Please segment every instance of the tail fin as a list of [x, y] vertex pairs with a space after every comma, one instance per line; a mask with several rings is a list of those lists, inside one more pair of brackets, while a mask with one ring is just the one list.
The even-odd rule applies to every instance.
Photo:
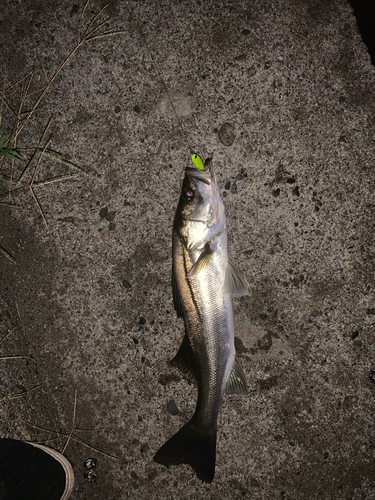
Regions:
[[189, 464], [195, 471], [199, 479], [208, 483], [212, 482], [215, 472], [216, 448], [216, 431], [212, 434], [204, 434], [200, 431], [196, 431], [191, 420], [186, 424], [161, 447], [154, 457], [154, 461], [166, 466], [177, 465], [184, 463]]

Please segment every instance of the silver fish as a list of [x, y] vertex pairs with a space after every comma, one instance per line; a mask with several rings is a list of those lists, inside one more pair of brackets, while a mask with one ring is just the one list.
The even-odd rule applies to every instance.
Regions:
[[208, 483], [213, 480], [215, 472], [217, 421], [219, 411], [224, 393], [231, 394], [247, 394], [245, 374], [235, 358], [232, 294], [244, 295], [248, 293], [244, 278], [228, 259], [226, 218], [215, 175], [210, 159], [203, 170], [187, 166], [173, 226], [173, 249], [172, 282], [174, 305], [178, 316], [184, 319], [186, 332], [181, 346], [172, 363], [196, 381], [198, 386], [198, 399], [195, 413], [189, 422], [185, 425], [160, 448], [153, 459], [157, 462], [167, 466], [185, 463], [190, 465], [200, 479]]

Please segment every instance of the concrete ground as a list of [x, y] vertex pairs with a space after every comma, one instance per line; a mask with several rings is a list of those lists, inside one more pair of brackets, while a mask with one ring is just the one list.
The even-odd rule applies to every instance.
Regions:
[[[94, 35], [113, 29], [122, 33], [86, 42], [66, 63], [16, 141], [23, 158], [15, 163], [12, 176], [17, 179], [31, 157], [51, 116], [52, 122], [43, 144], [84, 170], [87, 174], [34, 188], [45, 222], [29, 189], [36, 160], [21, 183], [25, 188], [2, 200], [20, 208], [0, 206], [0, 244], [17, 262], [0, 255], [1, 298], [0, 349], [0, 436], [44, 442], [65, 453], [77, 473], [73, 500], [166, 499], [375, 499], [374, 425], [375, 367], [374, 169], [375, 155], [375, 71], [346, 0], [188, 1], [113, 1], [88, 30], [109, 19]], [[182, 341], [183, 325], [173, 310], [171, 287], [171, 228], [185, 166], [189, 165], [188, 144], [204, 158], [212, 154], [227, 213], [230, 256], [249, 281], [251, 296], [234, 299], [237, 351], [248, 380], [249, 397], [225, 396], [219, 419], [216, 477], [211, 485], [200, 483], [189, 466], [165, 468], [151, 460], [158, 448], [189, 419], [195, 408], [197, 390], [169, 363]], [[3, 101], [0, 135], [10, 136], [13, 118], [7, 105], [17, 111], [25, 80], [7, 89], [33, 71], [24, 109], [28, 111], [104, 3], [92, 0], [83, 14], [83, 3], [30, 0], [6, 0], [0, 11], [0, 78], [7, 104]], [[77, 172], [45, 156], [38, 166], [33, 185]], [[97, 458], [96, 482], [85, 479], [85, 459]], [[168, 89], [185, 131], [181, 131], [160, 77]], [[11, 161], [0, 163], [10, 177]], [[1, 187], [9, 189], [9, 178]]]

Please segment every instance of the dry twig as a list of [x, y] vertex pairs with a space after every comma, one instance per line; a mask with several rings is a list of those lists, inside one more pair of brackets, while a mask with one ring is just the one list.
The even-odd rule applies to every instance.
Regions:
[[11, 333], [16, 329], [18, 325], [17, 325], [13, 327], [3, 338], [0, 342], [0, 347], [2, 344]]
[[25, 391], [23, 391], [19, 393], [17, 393], [11, 396], [6, 396], [1, 399], [0, 398], [0, 402], [4, 402], [2, 401], [17, 399], [22, 397], [26, 394], [40, 387], [43, 384], [39, 384], [39, 385], [33, 387]]
[[75, 391], [75, 395], [74, 402], [72, 423], [71, 428], [69, 433], [65, 433], [44, 428], [40, 426], [34, 424], [25, 420], [21, 420], [28, 425], [34, 428], [47, 433], [56, 435], [53, 438], [35, 442], [41, 443], [53, 441], [60, 439], [67, 438], [62, 453], [64, 453], [71, 439], [94, 451], [102, 455], [115, 460], [119, 460], [119, 458], [108, 454], [88, 444], [80, 438], [73, 433], [76, 432], [88, 432], [101, 430], [103, 429], [79, 429], [75, 428], [76, 411], [77, 403], [77, 391]]
[[29, 356], [25, 356], [21, 355], [19, 356], [4, 356], [0, 357], [0, 360], [18, 359], [29, 359], [33, 361], [36, 365], [36, 360]]
[[76, 389], [75, 394], [74, 405], [72, 423], [71, 430], [69, 434], [68, 438], [62, 452], [63, 455], [68, 445], [73, 433], [75, 425], [76, 408], [77, 400], [77, 391]]

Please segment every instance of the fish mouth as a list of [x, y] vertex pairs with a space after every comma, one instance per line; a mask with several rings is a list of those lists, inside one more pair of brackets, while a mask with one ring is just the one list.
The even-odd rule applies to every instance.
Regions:
[[208, 165], [203, 169], [205, 170], [200, 170], [194, 167], [186, 167], [185, 170], [185, 174], [188, 176], [198, 180], [208, 185], [211, 185], [213, 179], [210, 165]]

